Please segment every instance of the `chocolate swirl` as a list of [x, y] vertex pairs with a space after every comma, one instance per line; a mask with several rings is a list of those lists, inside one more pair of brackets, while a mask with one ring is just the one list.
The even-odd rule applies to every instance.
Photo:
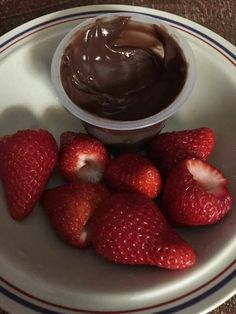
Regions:
[[61, 62], [61, 78], [63, 86], [67, 94], [74, 103], [85, 110], [98, 116], [116, 120], [126, 121], [142, 119], [157, 113], [168, 106], [179, 94], [185, 82], [187, 73], [187, 65], [181, 49], [173, 37], [168, 34], [165, 29], [157, 25], [134, 21], [129, 17], [120, 16], [109, 20], [104, 18], [97, 19], [95, 23], [80, 29], [74, 36], [72, 40], [65, 50]]

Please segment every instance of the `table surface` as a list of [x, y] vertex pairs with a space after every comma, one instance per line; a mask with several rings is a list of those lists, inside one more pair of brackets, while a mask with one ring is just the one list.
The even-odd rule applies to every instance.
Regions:
[[[67, 8], [85, 5], [100, 4], [129, 4], [157, 9], [167, 11], [184, 17], [194, 21], [208, 28], [217, 33], [232, 43], [236, 45], [236, 31], [235, 27], [236, 23], [236, 0], [149, 0], [125, 0], [121, 1], [111, 0], [45, 0], [37, 1], [39, 0], [0, 0], [0, 35], [27, 21], [51, 12]], [[235, 296], [218, 308], [211, 312], [211, 314], [236, 314], [236, 296]], [[0, 314], [6, 314], [5, 312], [0, 310]]]

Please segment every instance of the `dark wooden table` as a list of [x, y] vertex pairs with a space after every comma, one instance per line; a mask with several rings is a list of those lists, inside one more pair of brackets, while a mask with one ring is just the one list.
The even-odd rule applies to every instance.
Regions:
[[[236, 45], [236, 0], [149, 0], [122, 0], [120, 1], [112, 0], [33, 0], [0, 0], [0, 35], [21, 24], [27, 21], [42, 15], [55, 11], [67, 8], [85, 5], [98, 4], [129, 4], [152, 8], [167, 11], [188, 18], [205, 26], [217, 33], [232, 43]], [[236, 296], [230, 299], [230, 300], [211, 312], [211, 314], [236, 314]], [[6, 314], [6, 313], [0, 310], [0, 314]], [[196, 313], [188, 313], [192, 314]]]

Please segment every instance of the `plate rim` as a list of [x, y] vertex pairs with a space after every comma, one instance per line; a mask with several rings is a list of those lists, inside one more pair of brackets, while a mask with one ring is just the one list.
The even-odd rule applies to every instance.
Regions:
[[[100, 12], [105, 13], [123, 11], [133, 11], [137, 13], [142, 13], [144, 10], [147, 14], [156, 18], [160, 18], [173, 23], [174, 22], [173, 18], [176, 18], [181, 21], [180, 25], [189, 28], [188, 22], [189, 23], [194, 26], [190, 28], [195, 32], [198, 31], [200, 34], [209, 37], [206, 39], [211, 39], [208, 35], [210, 34], [213, 38], [213, 44], [216, 44], [218, 39], [223, 43], [219, 45], [220, 50], [211, 45], [215, 49], [222, 54], [234, 65], [236, 65], [236, 56], [234, 53], [235, 47], [229, 42], [220, 36], [199, 24], [174, 14], [158, 10], [128, 5], [94, 5], [90, 6], [86, 6], [58, 11], [39, 17], [17, 27], [0, 37], [0, 52], [3, 52], [26, 37], [21, 37], [23, 31], [28, 36], [32, 35], [31, 30], [36, 29], [38, 32], [44, 29], [43, 24], [48, 24], [52, 23], [51, 27], [52, 27], [58, 24], [52, 24], [65, 18], [67, 22], [72, 21], [68, 18], [73, 18], [71, 13], [63, 16], [63, 14], [73, 12], [77, 17], [80, 13], [85, 18], [87, 13], [89, 16], [94, 13], [97, 14]], [[236, 277], [236, 259], [232, 264], [222, 271], [218, 277], [230, 267], [234, 267], [234, 270], [226, 278], [230, 277], [231, 279]], [[78, 309], [82, 313], [118, 313], [117, 311], [111, 311], [107, 312], [102, 311], [94, 312]], [[125, 311], [119, 311], [119, 313], [128, 313], [143, 311], [148, 308], [141, 309], [137, 309]], [[221, 49], [226, 53], [230, 52], [228, 59], [224, 53], [222, 53]], [[200, 32], [193, 27], [196, 27], [202, 31]], [[50, 17], [57, 17], [50, 21]], [[156, 305], [150, 307], [155, 310]], [[207, 34], [202, 33], [203, 29]], [[12, 45], [8, 45], [12, 41], [13, 41]], [[137, 12], [135, 9], [142, 10]], [[56, 312], [48, 312], [51, 313], [58, 313]], [[221, 282], [222, 282], [226, 279], [224, 278]], [[36, 23], [41, 21], [41, 23]], [[20, 39], [16, 41], [15, 39]], [[213, 278], [210, 282], [214, 280]], [[161, 313], [166, 313], [162, 311]]]
[[[15, 37], [15, 35], [20, 33], [32, 25], [33, 27], [37, 22], [41, 22], [36, 26], [40, 26], [46, 22], [53, 16], [56, 23], [57, 19], [57, 14], [60, 20], [62, 14], [67, 13], [65, 17], [73, 16], [73, 13], [78, 14], [73, 11], [78, 11], [82, 14], [88, 13], [89, 15], [93, 13], [97, 13], [104, 10], [108, 13], [113, 12], [126, 11], [126, 8], [130, 13], [133, 10], [138, 10], [133, 13], [143, 13], [156, 18], [159, 13], [167, 22], [174, 22], [171, 18], [175, 17], [181, 22], [177, 22], [178, 26], [183, 26], [188, 28], [188, 22], [192, 25], [191, 29], [198, 33], [201, 37], [202, 35], [206, 38], [212, 41], [217, 43], [217, 45], [230, 54], [232, 58], [236, 63], [236, 46], [224, 38], [213, 31], [202, 25], [198, 23], [188, 19], [172, 13], [165, 11], [144, 7], [137, 6], [114, 4], [100, 4], [98, 5], [89, 5], [78, 7], [70, 8], [49, 13], [26, 22], [20, 25], [0, 36], [0, 52], [4, 51], [3, 49], [6, 41], [14, 39], [9, 37]], [[220, 41], [221, 43], [217, 42]]]

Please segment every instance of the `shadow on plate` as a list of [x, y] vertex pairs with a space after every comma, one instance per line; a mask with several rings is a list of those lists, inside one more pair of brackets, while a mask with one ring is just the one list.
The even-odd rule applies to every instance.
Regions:
[[11, 134], [21, 129], [32, 128], [39, 128], [40, 126], [40, 122], [29, 109], [24, 106], [20, 104], [15, 104], [8, 108], [0, 114], [0, 136], [7, 134]]
[[42, 115], [35, 115], [29, 108], [21, 104], [15, 104], [3, 111], [0, 115], [0, 136], [8, 134], [12, 134], [22, 129], [37, 129], [41, 128], [46, 129], [51, 132], [57, 141], [58, 142], [62, 132], [68, 131], [81, 132], [85, 133], [83, 126], [79, 119], [75, 117], [65, 109], [62, 107], [57, 106], [53, 106], [46, 108]]

